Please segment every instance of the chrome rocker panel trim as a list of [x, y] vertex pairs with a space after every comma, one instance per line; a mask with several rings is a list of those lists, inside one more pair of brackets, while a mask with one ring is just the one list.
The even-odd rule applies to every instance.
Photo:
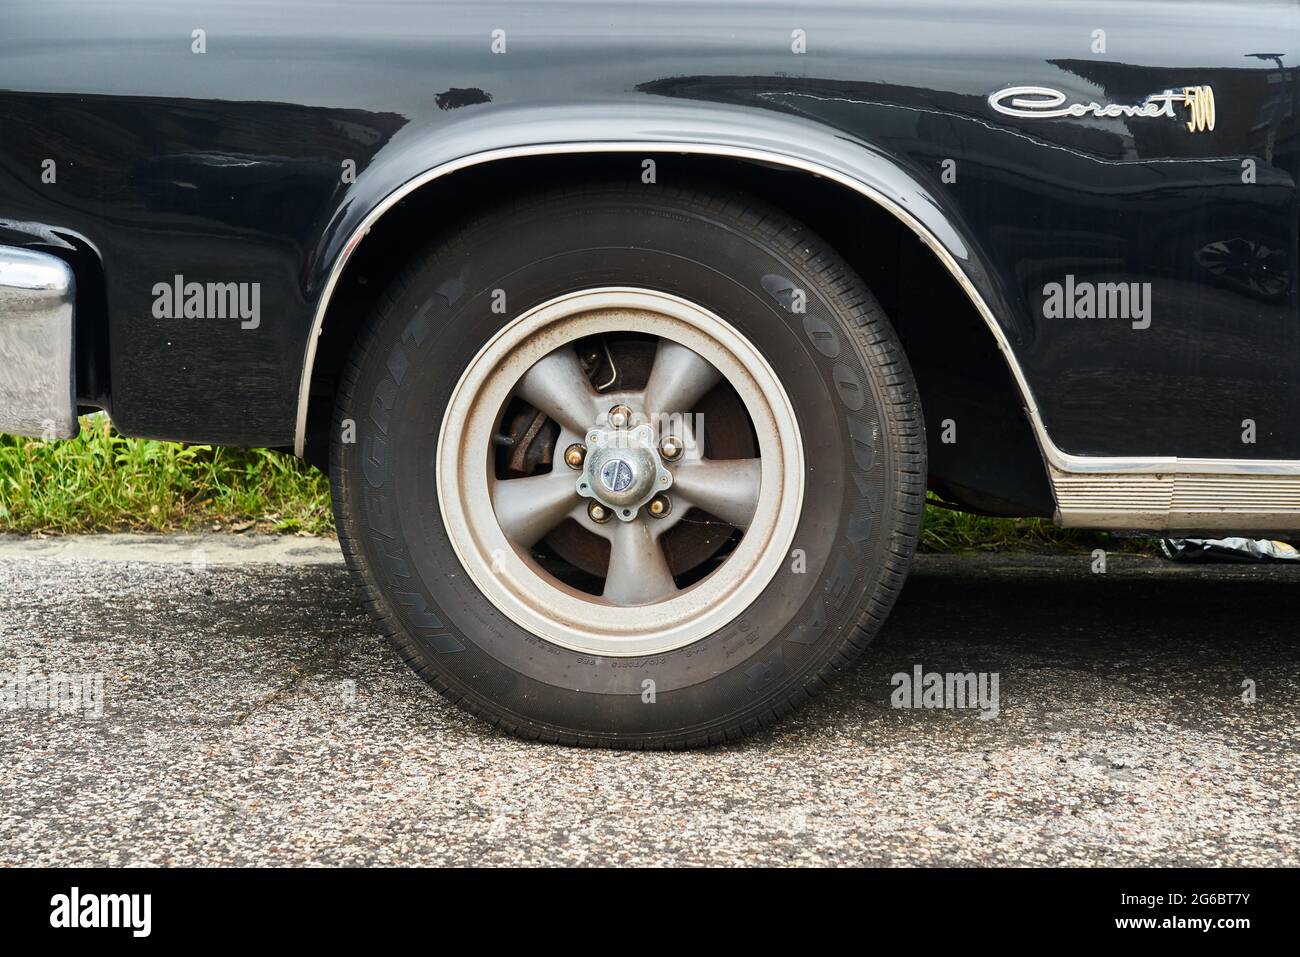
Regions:
[[389, 193], [352, 232], [333, 265], [317, 306], [308, 338], [299, 391], [294, 448], [296, 456], [304, 455], [311, 378], [317, 344], [333, 293], [355, 249], [384, 214], [410, 194], [443, 176], [492, 161], [534, 156], [589, 153], [668, 152], [717, 156], [772, 164], [810, 173], [851, 189], [883, 207], [905, 224], [933, 251], [979, 312], [1009, 366], [1042, 454], [1057, 505], [1056, 522], [1066, 527], [1162, 531], [1252, 530], [1277, 531], [1300, 529], [1300, 460], [1197, 459], [1081, 456], [1063, 452], [1049, 436], [1025, 375], [1008, 338], [987, 302], [940, 239], [911, 212], [867, 183], [831, 166], [773, 150], [694, 142], [636, 140], [626, 141], [542, 143], [477, 152], [435, 166]]
[[[1128, 471], [1066, 471], [1053, 467], [1050, 472], [1057, 505], [1056, 521], [1065, 527], [1193, 533], [1210, 531], [1266, 533], [1300, 529], [1300, 463], [1294, 461], [1169, 459], [1168, 464], [1156, 465], [1159, 460], [1146, 461]], [[1109, 460], [1113, 464], [1134, 460]]]
[[0, 432], [50, 439], [65, 439], [77, 436], [79, 425], [76, 413], [74, 352], [75, 280], [69, 264], [50, 254], [16, 247], [0, 246]]

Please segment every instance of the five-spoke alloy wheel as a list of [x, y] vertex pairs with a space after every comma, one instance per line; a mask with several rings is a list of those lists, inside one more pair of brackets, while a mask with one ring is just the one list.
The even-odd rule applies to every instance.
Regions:
[[[507, 324], [470, 363], [453, 393], [438, 444], [438, 500], [455, 550], [477, 587], [511, 620], [541, 637], [577, 651], [620, 657], [663, 653], [705, 637], [737, 618], [774, 576], [789, 550], [801, 508], [804, 463], [799, 432], [790, 402], [767, 361], [724, 320], [677, 296], [642, 289], [604, 288], [571, 293], [535, 307]], [[559, 425], [549, 440], [554, 449], [585, 448], [580, 470], [560, 462], [537, 474], [497, 477], [493, 441], [514, 398]], [[566, 520], [607, 543], [608, 558], [599, 595], [586, 593], [543, 568], [531, 550]], [[681, 588], [662, 541], [680, 523], [703, 515], [736, 529], [739, 542], [705, 578]], [[628, 334], [652, 337], [650, 362], [640, 381], [619, 381], [600, 392], [583, 366], [578, 346], [585, 341]], [[703, 454], [711, 419], [695, 412], [703, 397], [724, 383], [739, 396], [747, 417], [739, 425], [757, 435], [758, 455], [742, 458], [712, 458]], [[672, 459], [659, 451], [665, 441], [682, 445]]]

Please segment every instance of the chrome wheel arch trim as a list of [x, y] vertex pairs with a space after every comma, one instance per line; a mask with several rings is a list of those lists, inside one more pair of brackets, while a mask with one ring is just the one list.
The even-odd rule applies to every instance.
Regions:
[[[989, 329], [1013, 377], [1041, 453], [1058, 507], [1057, 521], [1066, 525], [1106, 528], [1166, 527], [1167, 522], [1150, 522], [1151, 510], [1131, 509], [1124, 503], [1133, 484], [1124, 478], [1143, 474], [1158, 482], [1170, 476], [1233, 475], [1248, 497], [1257, 485], [1265, 496], [1278, 477], [1300, 476], [1300, 460], [1205, 459], [1162, 456], [1140, 457], [1085, 456], [1064, 452], [1051, 440], [1027, 379], [1005, 331], [986, 300], [949, 249], [924, 222], [897, 201], [861, 179], [833, 166], [774, 149], [697, 141], [636, 139], [629, 140], [546, 142], [481, 150], [434, 166], [388, 193], [353, 230], [333, 263], [317, 303], [306, 346], [299, 387], [294, 444], [294, 455], [304, 456], [311, 382], [318, 342], [333, 294], [354, 252], [371, 229], [388, 211], [414, 192], [440, 178], [479, 165], [510, 159], [571, 154], [652, 152], [703, 155], [770, 164], [818, 176], [856, 192], [885, 209], [906, 225], [935, 255], [966, 294]], [[1114, 484], [1115, 507], [1080, 509], [1066, 489], [1072, 476], [1092, 476], [1097, 482]], [[1125, 524], [1141, 515], [1147, 518], [1144, 526]], [[1300, 512], [1293, 527], [1300, 528]]]
[[933, 251], [974, 304], [991, 332], [1011, 371], [1047, 462], [1056, 451], [1047, 435], [1027, 381], [1005, 333], [987, 303], [945, 244], [919, 219], [898, 202], [865, 181], [832, 166], [784, 152], [764, 148], [684, 140], [637, 140], [553, 142], [490, 149], [469, 154], [434, 166], [388, 193], [354, 229], [334, 260], [318, 301], [308, 336], [300, 381], [295, 428], [294, 453], [301, 458], [304, 454], [310, 388], [318, 341], [334, 291], [355, 251], [372, 227], [399, 202], [437, 179], [479, 165], [509, 159], [570, 154], [651, 152], [702, 155], [772, 164], [818, 176], [859, 193], [884, 208], [905, 224]]

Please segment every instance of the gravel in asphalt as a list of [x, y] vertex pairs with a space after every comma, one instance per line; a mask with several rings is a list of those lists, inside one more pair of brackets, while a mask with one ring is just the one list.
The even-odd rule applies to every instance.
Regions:
[[[173, 538], [149, 563], [150, 542], [117, 542], [128, 554], [73, 538], [41, 553], [40, 542], [0, 541], [0, 692], [20, 672], [36, 695], [0, 701], [0, 865], [283, 864], [872, 864], [1295, 865], [1300, 859], [1300, 688], [1299, 569], [1273, 566], [1183, 566], [1112, 554], [1106, 574], [1092, 574], [1090, 556], [922, 556], [886, 629], [864, 658], [827, 694], [771, 731], [736, 745], [689, 753], [597, 752], [526, 743], [500, 735], [443, 700], [398, 662], [362, 612], [332, 542]], [[893, 708], [893, 674], [925, 671], [998, 674], [999, 711]], [[63, 673], [61, 689], [80, 695], [57, 709], [39, 701], [44, 679]]]

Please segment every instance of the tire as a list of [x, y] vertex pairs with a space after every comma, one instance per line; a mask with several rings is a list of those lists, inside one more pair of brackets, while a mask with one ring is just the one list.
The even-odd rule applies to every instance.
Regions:
[[[834, 251], [788, 215], [752, 198], [723, 190], [603, 183], [515, 200], [419, 254], [385, 292], [361, 332], [344, 370], [336, 400], [330, 476], [339, 538], [367, 608], [403, 659], [434, 687], [466, 710], [521, 738], [576, 745], [628, 748], [685, 748], [731, 741], [769, 725], [825, 688], [875, 637], [902, 586], [920, 528], [926, 471], [924, 428], [911, 372], [894, 331], [870, 291]], [[633, 381], [631, 357], [652, 353], [642, 395], [650, 406], [656, 365], [682, 353], [667, 334], [643, 344], [641, 329], [672, 329], [677, 306], [693, 325], [680, 338], [724, 382], [696, 405], [741, 411], [753, 427], [705, 431], [704, 447], [673, 470], [670, 444], [621, 453], [589, 500], [578, 497], [563, 526], [589, 549], [608, 538], [603, 593], [572, 587], [539, 556], [572, 577], [578, 564], [558, 560], [560, 529], [527, 547], [535, 532], [510, 504], [518, 496], [499, 462], [546, 446], [518, 438], [482, 463], [486, 494], [476, 494], [481, 451], [490, 440], [473, 422], [504, 422], [517, 407], [525, 420], [540, 403], [497, 406], [500, 384], [577, 355], [598, 405]], [[694, 509], [674, 517], [673, 556], [646, 500], [631, 523], [592, 524], [627, 473], [637, 493], [650, 461], [674, 474], [673, 494]], [[525, 476], [526, 481], [586, 480], [603, 446], [629, 438], [613, 412], [602, 416], [581, 468], [566, 477], [566, 418], [558, 412], [536, 434], [561, 429], [548, 471]], [[529, 366], [553, 341], [525, 332], [555, 309], [566, 335], [641, 316], [632, 326], [599, 333], [606, 354], [592, 359], [568, 341]], [[707, 552], [727, 532], [727, 543], [677, 578], [680, 536]], [[699, 464], [750, 476], [733, 496], [730, 483], [700, 483]], [[713, 454], [747, 435], [754, 457]], [[511, 547], [493, 550], [490, 576], [485, 549], [500, 533]], [[507, 403], [517, 403], [532, 380], [520, 377]], [[582, 614], [561, 620], [571, 598]], [[608, 368], [615, 386], [600, 394]], [[356, 441], [342, 441], [350, 421]], [[608, 635], [589, 622], [609, 621]]]

